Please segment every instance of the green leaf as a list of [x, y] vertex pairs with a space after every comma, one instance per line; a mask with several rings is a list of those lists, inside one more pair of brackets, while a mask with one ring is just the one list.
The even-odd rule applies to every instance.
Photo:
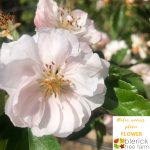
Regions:
[[28, 136], [29, 142], [29, 150], [60, 150], [60, 147], [56, 139], [57, 138], [55, 138], [51, 136], [44, 136], [39, 138], [32, 135], [32, 134], [29, 130], [29, 138]]
[[[118, 81], [118, 85], [116, 82], [117, 80], [112, 79], [114, 78], [108, 78], [106, 82], [107, 87], [108, 87], [106, 95], [105, 100], [103, 107], [105, 108], [112, 113], [119, 116], [121, 115], [124, 116], [150, 116], [150, 103], [142, 96], [138, 94], [136, 87], [131, 84], [121, 80]], [[114, 83], [112, 82], [113, 80], [114, 82]]]
[[134, 87], [136, 86], [131, 85], [131, 84], [121, 80], [119, 80], [119, 87], [122, 89], [130, 90], [136, 93], [139, 91]]
[[138, 75], [129, 70], [125, 68], [119, 67], [115, 65], [111, 65], [109, 69], [109, 74], [115, 76], [122, 78], [122, 77], [126, 77], [133, 76], [137, 77]]
[[118, 105], [112, 112], [116, 114], [116, 115], [131, 116], [150, 116], [150, 103], [146, 100], [140, 95], [139, 95], [132, 91], [118, 88], [115, 88], [115, 92], [118, 100]]
[[112, 56], [111, 61], [117, 64], [121, 64], [123, 61], [123, 60], [125, 57], [127, 53], [127, 50], [129, 49], [120, 49], [117, 53]]
[[57, 139], [50, 135], [49, 136], [37, 137], [33, 136], [30, 130], [26, 128], [20, 128], [14, 127], [7, 116], [4, 115], [0, 117], [0, 150], [60, 150], [60, 147], [58, 141], [57, 143]]
[[129, 82], [134, 86], [135, 86], [139, 93], [140, 94], [144, 96], [146, 95], [145, 90], [145, 86], [141, 78], [140, 77], [128, 76], [130, 77], [126, 78], [126, 81]]
[[[145, 87], [142, 80], [140, 76], [125, 68], [119, 67], [115, 65], [111, 65], [109, 70], [109, 74], [110, 76], [109, 75], [110, 81], [108, 82], [112, 82], [110, 83], [111, 85], [113, 81], [114, 82], [116, 82], [116, 83], [120, 80], [122, 80], [126, 82], [130, 83], [134, 86], [135, 86], [138, 91], [138, 93], [144, 96], [146, 96], [145, 89]], [[117, 86], [118, 85], [114, 86], [117, 87]]]

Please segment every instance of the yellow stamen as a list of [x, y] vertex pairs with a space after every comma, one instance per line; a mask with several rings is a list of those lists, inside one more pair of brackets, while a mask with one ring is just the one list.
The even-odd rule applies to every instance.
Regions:
[[75, 17], [72, 13], [71, 9], [67, 8], [69, 9], [59, 9], [58, 12], [58, 28], [63, 28], [68, 30], [77, 31], [81, 29], [81, 26], [78, 25], [78, 21], [80, 18]]
[[56, 65], [55, 67], [53, 63], [51, 64], [53, 65], [45, 65], [45, 69], [44, 67], [42, 77], [43, 78], [39, 79], [39, 83], [42, 91], [45, 97], [48, 97], [53, 95], [53, 93], [56, 98], [57, 96], [58, 95], [62, 92], [64, 92], [65, 89], [68, 85], [69, 87], [70, 82], [69, 81], [64, 79], [64, 76], [60, 75], [59, 73], [59, 69], [56, 69]]

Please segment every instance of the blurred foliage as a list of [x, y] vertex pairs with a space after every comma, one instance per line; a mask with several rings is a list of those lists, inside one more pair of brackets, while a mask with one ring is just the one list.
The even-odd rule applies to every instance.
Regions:
[[[149, 19], [150, 15], [150, 2], [148, 2], [142, 3], [141, 1], [137, 1], [137, 3], [131, 4], [127, 4], [126, 5], [125, 0], [111, 0], [105, 1], [105, 6], [100, 9], [96, 9], [96, 5], [98, 0], [71, 0], [73, 1], [65, 0], [61, 0], [61, 5], [63, 1], [63, 4], [67, 2], [68, 5], [73, 8], [77, 8], [82, 9], [87, 12], [88, 12], [89, 16], [94, 20], [96, 25], [99, 30], [104, 31], [113, 39], [118, 38], [122, 38], [130, 42], [128, 36], [129, 38], [130, 34], [136, 32], [141, 33], [146, 33], [150, 32], [150, 23]], [[34, 23], [33, 23], [37, 1], [38, 0], [31, 0], [33, 1], [25, 0], [1, 0], [0, 3], [0, 9], [5, 12], [7, 13], [11, 13], [15, 14], [17, 21], [22, 23], [22, 25], [19, 29], [21, 33], [28, 33], [33, 34], [34, 30]], [[60, 4], [60, 0], [56, 0], [59, 2]]]

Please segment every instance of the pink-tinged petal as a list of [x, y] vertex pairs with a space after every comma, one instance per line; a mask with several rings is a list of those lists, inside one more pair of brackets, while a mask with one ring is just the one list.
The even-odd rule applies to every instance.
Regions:
[[10, 93], [11, 95], [6, 102], [5, 107], [5, 113], [8, 117], [9, 116], [10, 119], [13, 124], [17, 127], [22, 127], [23, 128], [28, 126], [18, 117], [20, 116], [15, 115], [12, 109], [13, 109], [13, 104], [16, 99], [14, 99], [14, 93], [17, 91], [13, 91]]
[[101, 39], [101, 33], [95, 29], [94, 22], [92, 20], [88, 19], [86, 23], [87, 32], [86, 30], [86, 32], [81, 39], [86, 42], [88, 42], [91, 46], [91, 44], [95, 44], [99, 42]]
[[60, 129], [55, 132], [54, 135], [60, 137], [66, 137], [76, 130], [83, 128], [88, 121], [91, 115], [91, 111], [89, 106], [87, 102], [86, 102], [84, 97], [81, 97], [81, 96], [74, 93], [72, 93], [68, 94], [64, 95], [63, 94], [64, 98], [62, 97], [61, 101], [62, 105], [62, 110], [63, 116], [61, 126], [60, 124]]
[[82, 121], [85, 114], [84, 115], [84, 111], [81, 103], [80, 100], [81, 99], [80, 96], [74, 93], [73, 94], [73, 91], [71, 92], [70, 93], [68, 92], [65, 97], [67, 98], [64, 98], [68, 103], [71, 108], [74, 115], [75, 122], [74, 126], [74, 130], [75, 129], [79, 127], [82, 125]]
[[85, 42], [80, 42], [80, 48], [81, 50], [79, 51], [83, 51], [85, 53], [93, 53], [93, 52], [90, 46]]
[[0, 86], [1, 88], [6, 90], [9, 94], [9, 90], [6, 89], [17, 89], [18, 85], [19, 87], [20, 81], [23, 79], [21, 78], [25, 78], [30, 77], [35, 75], [36, 73], [35, 69], [38, 68], [37, 64], [33, 61], [29, 59], [26, 59], [22, 60], [14, 61], [6, 65], [0, 65], [0, 73], [1, 71], [0, 78]]
[[57, 23], [57, 19], [58, 7], [56, 2], [52, 0], [39, 0], [39, 1], [36, 12], [34, 20], [34, 22], [37, 28], [46, 27], [56, 27]]
[[89, 105], [89, 106], [92, 111], [97, 108], [103, 105], [105, 98], [106, 91], [106, 87], [104, 83], [104, 79], [100, 79], [98, 84], [97, 87], [96, 91], [94, 92], [94, 96], [92, 97], [86, 97], [86, 101]]
[[71, 82], [75, 92], [79, 94], [79, 95], [86, 96], [93, 96], [93, 93], [96, 89], [97, 84], [98, 80], [98, 79], [99, 78], [95, 77], [90, 78], [87, 74], [89, 72], [84, 72], [83, 74], [82, 70], [78, 69], [77, 68], [75, 72], [73, 72], [74, 74], [68, 76], [68, 78]]
[[[97, 85], [100, 72], [103, 68], [102, 66], [102, 62], [100, 60], [99, 56], [96, 54], [91, 54], [89, 58], [89, 53], [88, 55], [89, 59], [88, 57], [87, 63], [86, 61], [85, 64], [80, 64], [79, 61], [77, 65], [77, 63], [72, 63], [72, 69], [70, 64], [70, 69], [65, 70], [67, 71], [65, 75], [65, 77], [69, 79], [73, 85], [74, 90], [79, 94], [81, 95], [88, 96], [93, 96], [96, 89], [97, 89]], [[83, 61], [82, 59], [81, 61]]]
[[90, 77], [97, 76], [97, 74], [99, 74], [101, 70], [102, 69], [103, 69], [102, 61], [101, 60], [97, 54], [95, 52], [94, 55], [93, 53], [89, 59], [88, 59], [86, 63], [82, 68], [84, 70], [86, 71], [84, 72], [88, 72], [88, 74]]
[[39, 61], [39, 58], [36, 44], [35, 43], [33, 38], [27, 35], [23, 35], [18, 41], [8, 43], [4, 43], [2, 46], [0, 53], [0, 63], [7, 64], [13, 61], [27, 59], [29, 58], [36, 61]]
[[19, 89], [16, 92], [16, 96], [15, 94], [14, 99], [17, 99], [16, 105], [15, 103], [14, 106], [13, 110], [15, 114], [19, 116], [26, 125], [31, 128], [31, 127], [36, 126], [39, 124], [43, 115], [44, 107], [45, 107], [43, 93], [42, 94], [41, 89], [38, 84], [36, 80], [35, 82], [34, 79], [28, 79], [24, 84], [20, 85]]
[[108, 75], [109, 74], [109, 70], [110, 64], [109, 62], [103, 59], [101, 59], [102, 67], [100, 73], [100, 77], [105, 79]]
[[104, 81], [104, 79], [102, 78], [100, 78], [98, 84], [97, 83], [97, 88], [95, 92], [94, 91], [94, 96], [91, 97], [87, 96], [85, 100], [88, 104], [91, 110], [92, 111], [97, 108], [103, 105], [105, 98], [106, 91], [106, 87]]
[[43, 116], [41, 120], [41, 121], [38, 126], [32, 128], [32, 133], [36, 136], [40, 137], [40, 136], [52, 134], [56, 132], [60, 127], [62, 120], [62, 114], [61, 109], [59, 103], [57, 103], [58, 99], [54, 97], [50, 97], [48, 101], [46, 102], [45, 103], [45, 108]]
[[[77, 55], [79, 50], [79, 44], [77, 38], [72, 34], [68, 31], [59, 29], [47, 30], [46, 29], [38, 32], [38, 40], [39, 54], [43, 63], [47, 64], [51, 64], [53, 62], [57, 64], [55, 65], [59, 65], [58, 66], [64, 63], [67, 58], [71, 55]], [[44, 38], [44, 43], [43, 41]]]
[[88, 14], [85, 12], [81, 10], [77, 9], [72, 11], [72, 15], [78, 19], [77, 22], [78, 26], [82, 26], [81, 27], [85, 26], [87, 20]]
[[60, 137], [66, 137], [71, 134], [74, 130], [75, 124], [75, 116], [74, 116], [72, 108], [70, 106], [69, 102], [65, 99], [61, 101], [62, 105], [62, 120], [59, 130], [57, 130], [54, 134], [55, 136]]
[[102, 106], [104, 102], [105, 98], [105, 94], [107, 93], [101, 93], [103, 94], [99, 94], [92, 96], [94, 97], [87, 97], [87, 102], [89, 105], [91, 109], [91, 111], [95, 110], [97, 108]]
[[86, 98], [84, 97], [80, 97], [80, 103], [81, 103], [84, 115], [83, 119], [82, 120], [82, 125], [75, 129], [75, 131], [78, 131], [85, 127], [85, 125], [89, 120], [91, 116], [91, 109], [89, 105], [86, 101]]

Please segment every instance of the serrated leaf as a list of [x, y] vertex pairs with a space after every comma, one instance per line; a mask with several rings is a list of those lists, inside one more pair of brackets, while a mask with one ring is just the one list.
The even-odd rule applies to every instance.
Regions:
[[111, 65], [109, 69], [109, 73], [110, 75], [119, 76], [120, 78], [124, 77], [135, 76], [137, 77], [138, 75], [127, 69], [119, 67], [115, 65]]
[[138, 91], [135, 86], [131, 85], [131, 84], [126, 82], [122, 80], [119, 80], [119, 88], [133, 91], [133, 92], [137, 93]]
[[141, 78], [139, 77], [130, 76], [126, 78], [126, 81], [129, 82], [134, 86], [135, 86], [139, 93], [140, 94], [144, 96], [146, 95], [145, 90], [145, 86]]
[[105, 108], [112, 113], [119, 116], [121, 115], [124, 116], [150, 116], [150, 103], [147, 101], [149, 100], [144, 99], [144, 97], [140, 95], [136, 92], [136, 87], [135, 87], [129, 83], [125, 82], [126, 81], [119, 80], [118, 84], [117, 84], [116, 80], [110, 78], [106, 80], [106, 84], [108, 88], [107, 91], [104, 104], [103, 107]]
[[126, 82], [130, 83], [134, 86], [135, 86], [138, 91], [138, 93], [144, 96], [146, 95], [145, 91], [145, 87], [142, 80], [140, 76], [125, 68], [119, 67], [115, 65], [111, 65], [109, 71], [109, 78], [113, 78], [114, 79], [108, 82], [111, 82], [110, 84], [111, 86], [112, 82], [115, 82], [117, 83], [119, 80], [122, 80]]
[[114, 108], [112, 112], [115, 113], [115, 114], [121, 116], [119, 115], [126, 116], [150, 116], [150, 103], [146, 100], [140, 95], [139, 95], [132, 91], [118, 88], [115, 88], [115, 92], [118, 100], [118, 105], [115, 109]]

